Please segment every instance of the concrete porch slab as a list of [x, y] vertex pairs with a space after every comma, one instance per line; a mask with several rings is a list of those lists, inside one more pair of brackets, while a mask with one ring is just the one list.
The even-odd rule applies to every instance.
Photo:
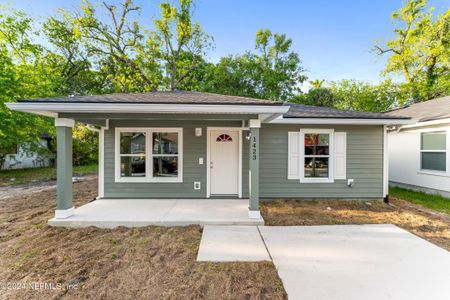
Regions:
[[131, 227], [138, 227], [151, 225], [162, 226], [213, 225], [264, 225], [264, 219], [250, 219], [248, 216], [248, 199], [143, 199], [99, 199], [75, 209], [74, 215], [65, 219], [58, 219], [54, 218], [49, 220], [48, 224], [52, 226], [69, 227], [85, 227], [94, 226], [102, 228], [112, 228], [120, 226]]
[[257, 226], [211, 226], [209, 225], [204, 227], [201, 241], [197, 258], [197, 261], [227, 262], [240, 261], [271, 261], [258, 230]]

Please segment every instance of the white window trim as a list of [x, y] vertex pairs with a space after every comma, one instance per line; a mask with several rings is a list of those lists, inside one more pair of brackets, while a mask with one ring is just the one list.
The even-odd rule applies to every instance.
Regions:
[[[183, 183], [183, 128], [159, 128], [155, 127], [149, 128], [141, 128], [117, 127], [115, 130], [115, 182], [120, 183], [134, 183], [138, 182], [147, 183]], [[146, 150], [145, 154], [146, 166], [146, 173], [144, 177], [120, 177], [120, 132], [145, 132], [146, 136]], [[167, 132], [178, 133], [178, 176], [170, 178], [153, 177], [152, 132]], [[127, 156], [133, 156], [132, 154]], [[139, 154], [134, 156], [140, 156]]]
[[[448, 130], [442, 129], [444, 130], [435, 129], [437, 130], [429, 130], [420, 132], [419, 137], [419, 168], [418, 173], [421, 174], [434, 175], [438, 175], [445, 176], [450, 173], [449, 153], [450, 153], [449, 149], [450, 147], [449, 142], [450, 144], [450, 129]], [[422, 133], [437, 133], [439, 132], [444, 132], [446, 135], [446, 149], [444, 150], [422, 150]], [[446, 169], [445, 171], [428, 169], [423, 169], [422, 166], [422, 153], [425, 153], [423, 152], [430, 153], [445, 153], [446, 161], [446, 166], [445, 164]]]
[[[301, 183], [334, 183], [334, 129], [321, 129], [305, 128], [300, 130], [299, 143], [299, 175]], [[328, 165], [329, 171], [328, 169], [329, 177], [327, 178], [305, 178], [304, 173], [304, 162], [305, 158], [304, 149], [304, 138], [305, 134], [329, 134], [329, 155], [327, 156], [329, 159]]]

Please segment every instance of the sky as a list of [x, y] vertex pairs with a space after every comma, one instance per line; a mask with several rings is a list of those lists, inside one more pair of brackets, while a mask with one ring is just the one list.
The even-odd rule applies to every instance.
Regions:
[[[261, 28], [267, 28], [274, 32], [284, 33], [293, 40], [292, 50], [298, 53], [307, 72], [308, 79], [323, 79], [330, 81], [345, 79], [365, 80], [375, 83], [379, 82], [386, 58], [380, 58], [370, 51], [376, 41], [385, 41], [393, 36], [391, 18], [391, 13], [401, 7], [404, 2], [400, 0], [278, 0], [196, 0], [194, 19], [199, 22], [205, 32], [214, 37], [215, 48], [208, 53], [208, 60], [215, 62], [221, 57], [231, 54], [241, 54], [254, 48], [255, 33]], [[8, 4], [17, 9], [23, 10], [37, 17], [44, 18], [54, 14], [58, 8], [64, 7], [69, 9], [78, 5], [82, 0], [44, 0], [40, 1], [26, 0], [6, 1], [0, 0], [0, 4]], [[159, 16], [158, 4], [161, 0], [134, 0], [142, 9], [139, 18], [144, 27], [152, 28], [152, 18]], [[429, 0], [429, 6], [435, 7], [435, 14], [441, 13], [450, 8], [450, 0]], [[107, 0], [112, 3], [118, 0]]]

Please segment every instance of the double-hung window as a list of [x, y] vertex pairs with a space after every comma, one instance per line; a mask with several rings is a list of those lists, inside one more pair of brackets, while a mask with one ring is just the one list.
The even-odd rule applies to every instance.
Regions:
[[182, 182], [182, 128], [116, 128], [116, 182]]
[[421, 142], [420, 155], [421, 170], [434, 171], [442, 172], [446, 172], [446, 164], [447, 148], [446, 139], [447, 141], [446, 131], [438, 131], [434, 132], [425, 132], [421, 133]]
[[334, 131], [331, 129], [300, 129], [300, 150], [300, 182], [333, 182], [334, 178], [333, 167], [333, 151]]

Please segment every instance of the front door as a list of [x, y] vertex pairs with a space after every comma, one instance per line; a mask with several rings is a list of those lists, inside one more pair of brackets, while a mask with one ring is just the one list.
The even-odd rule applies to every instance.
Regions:
[[239, 130], [223, 129], [225, 130], [211, 130], [209, 138], [210, 142], [210, 195], [238, 195], [239, 165]]

